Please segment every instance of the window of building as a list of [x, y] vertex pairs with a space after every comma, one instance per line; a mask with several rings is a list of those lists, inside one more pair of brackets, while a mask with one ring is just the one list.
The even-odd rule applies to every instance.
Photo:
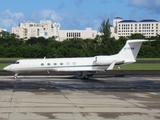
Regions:
[[92, 35], [93, 38], [95, 36], [93, 32]]
[[39, 36], [39, 34], [40, 30], [38, 28], [37, 30], [37, 36]]
[[48, 36], [48, 32], [44, 32], [44, 35], [47, 36]]

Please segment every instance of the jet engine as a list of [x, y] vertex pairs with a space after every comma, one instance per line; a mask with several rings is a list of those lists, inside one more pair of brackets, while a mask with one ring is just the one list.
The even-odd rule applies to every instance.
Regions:
[[116, 61], [116, 64], [123, 64], [124, 62], [124, 60], [120, 60], [117, 58], [113, 59], [113, 56], [112, 58], [109, 56], [95, 56], [95, 64], [98, 65], [108, 65], [112, 64], [112, 62]]

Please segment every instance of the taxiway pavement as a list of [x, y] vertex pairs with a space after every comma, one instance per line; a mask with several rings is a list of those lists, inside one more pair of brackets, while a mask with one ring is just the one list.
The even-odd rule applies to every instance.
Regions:
[[12, 76], [0, 76], [0, 120], [143, 120], [160, 120], [160, 77], [112, 77], [92, 78], [88, 80], [76, 79], [71, 76], [66, 76], [19, 76], [16, 81]]

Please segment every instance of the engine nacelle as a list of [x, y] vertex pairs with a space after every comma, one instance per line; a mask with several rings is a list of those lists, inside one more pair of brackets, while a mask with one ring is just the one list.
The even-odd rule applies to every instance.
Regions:
[[112, 61], [113, 63], [116, 59], [116, 64], [123, 64], [124, 62], [124, 60], [120, 60], [117, 58], [113, 58], [113, 55], [112, 57], [110, 56], [95, 56], [95, 64], [98, 65], [108, 65], [112, 64]]

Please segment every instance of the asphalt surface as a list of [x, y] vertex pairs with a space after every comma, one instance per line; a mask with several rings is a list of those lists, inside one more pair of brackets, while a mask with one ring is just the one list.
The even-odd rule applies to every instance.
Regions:
[[[93, 77], [101, 77], [110, 76], [121, 77], [128, 76], [132, 77], [137, 76], [152, 76], [150, 77], [154, 76], [152, 77], [160, 76], [160, 70], [107, 70], [109, 71], [96, 73], [94, 71], [93, 75], [94, 73]], [[28, 72], [18, 74], [21, 75], [27, 76], [30, 75], [34, 76], [38, 75], [42, 76], [46, 75], [48, 76], [61, 75], [65, 75], [80, 76], [81, 73], [79, 72], [62, 72], [50, 71], [49, 73], [46, 71], [42, 71], [44, 72]], [[0, 70], [0, 76], [14, 76], [15, 73], [2, 70]], [[90, 72], [87, 73], [91, 74]]]
[[0, 120], [160, 120], [160, 77], [107, 77], [103, 76], [99, 77], [93, 77], [87, 80], [76, 78], [70, 75], [48, 76], [20, 76], [16, 79], [11, 76], [0, 76]]

